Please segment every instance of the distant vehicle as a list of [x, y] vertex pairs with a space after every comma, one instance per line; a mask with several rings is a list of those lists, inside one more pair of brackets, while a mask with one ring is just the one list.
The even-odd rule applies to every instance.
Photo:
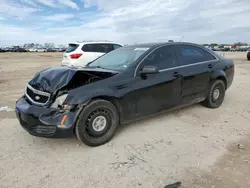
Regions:
[[44, 48], [37, 48], [35, 52], [46, 52], [46, 49]]
[[0, 52], [6, 52], [4, 49], [0, 48]]
[[212, 47], [212, 50], [214, 51], [218, 51], [222, 50], [218, 47], [220, 46], [216, 46]]
[[65, 52], [66, 48], [55, 48], [56, 52]]
[[32, 52], [35, 52], [36, 49], [35, 48], [31, 48], [26, 51]]
[[249, 47], [243, 47], [242, 46], [241, 51], [244, 52], [248, 51]]
[[248, 50], [247, 53], [247, 59], [250, 60], [250, 48], [246, 49]]
[[63, 66], [84, 67], [85, 66], [90, 62], [105, 54], [123, 46], [123, 45], [117, 43], [109, 42], [105, 42], [99, 41], [101, 42], [82, 42], [70, 43], [67, 48], [63, 55], [62, 63], [62, 67]]
[[46, 49], [46, 52], [57, 52], [57, 50], [53, 48], [50, 48]]
[[15, 48], [10, 49], [10, 52], [27, 52], [27, 50], [23, 48], [19, 47]]
[[46, 52], [46, 49], [44, 48], [33, 48], [28, 50], [30, 52]]
[[209, 108], [216, 108], [220, 107], [224, 100], [227, 89], [232, 85], [234, 77], [234, 65], [232, 60], [227, 59], [208, 49], [197, 44], [178, 42], [172, 42], [170, 43], [161, 43], [133, 45], [119, 48], [102, 56], [90, 63], [85, 68], [63, 67], [53, 67], [45, 69], [39, 72], [28, 82], [25, 93], [16, 103], [16, 114], [22, 127], [32, 135], [36, 136], [53, 138], [72, 137], [75, 133], [79, 140], [90, 146], [98, 146], [106, 143], [114, 136], [120, 124], [122, 124], [167, 110], [174, 109], [201, 102], [205, 106]]
[[223, 51], [225, 52], [230, 51], [230, 47], [223, 47], [222, 50]]
[[4, 48], [2, 49], [6, 52], [11, 52], [11, 49], [9, 48]]

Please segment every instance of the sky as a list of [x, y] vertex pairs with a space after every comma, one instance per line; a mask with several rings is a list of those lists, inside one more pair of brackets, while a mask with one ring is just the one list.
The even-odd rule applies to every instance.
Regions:
[[56, 44], [65, 44], [72, 42], [86, 40], [109, 40], [125, 44], [155, 42], [161, 42], [170, 40], [179, 41], [184, 36], [183, 41], [198, 43], [210, 43], [214, 42], [219, 43], [250, 42], [250, 0], [0, 0], [0, 46], [29, 43], [33, 42], [38, 43], [52, 42]]

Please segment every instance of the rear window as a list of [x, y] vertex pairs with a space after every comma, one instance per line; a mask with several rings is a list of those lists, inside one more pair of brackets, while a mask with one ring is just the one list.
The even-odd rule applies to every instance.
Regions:
[[117, 44], [113, 44], [115, 50], [116, 49], [122, 47], [122, 46]]
[[181, 61], [181, 65], [186, 65], [196, 63], [207, 61], [210, 61], [216, 59], [212, 55], [202, 49], [201, 48], [189, 45], [180, 45], [179, 50], [179, 54]]
[[65, 52], [68, 53], [75, 51], [78, 47], [80, 45], [76, 44], [69, 44], [69, 45], [66, 50]]

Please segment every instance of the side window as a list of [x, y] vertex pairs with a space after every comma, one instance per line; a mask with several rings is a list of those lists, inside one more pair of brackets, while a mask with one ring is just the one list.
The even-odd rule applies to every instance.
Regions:
[[93, 45], [91, 44], [86, 44], [82, 47], [82, 51], [87, 52], [93, 52]]
[[166, 47], [161, 47], [152, 52], [143, 62], [142, 64], [143, 66], [150, 65], [157, 66], [160, 70], [163, 69], [171, 68], [175, 66], [175, 55], [173, 50], [174, 50], [173, 46], [164, 46]]
[[113, 45], [111, 44], [85, 44], [82, 48], [83, 51], [86, 52], [94, 52], [103, 53], [107, 53], [113, 50]]
[[103, 53], [107, 53], [114, 50], [114, 48], [112, 44], [103, 44], [101, 45], [102, 51]]
[[216, 58], [208, 52], [204, 51], [206, 55], [208, 60], [207, 61], [211, 60], [215, 60]]
[[113, 44], [113, 48], [116, 49], [122, 47], [122, 46], [117, 44]]
[[[182, 65], [186, 65], [200, 62], [207, 61], [215, 59], [214, 58], [212, 55], [207, 52], [206, 52], [200, 48], [194, 46], [188, 45], [183, 45], [179, 46], [179, 54], [180, 64]], [[213, 59], [211, 59], [212, 57]]]

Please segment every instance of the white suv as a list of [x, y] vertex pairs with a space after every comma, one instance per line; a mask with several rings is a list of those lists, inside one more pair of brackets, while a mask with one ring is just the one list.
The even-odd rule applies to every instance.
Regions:
[[75, 43], [69, 43], [68, 47], [64, 53], [63, 55], [62, 66], [63, 66], [84, 67], [85, 65], [99, 57], [111, 51], [123, 46], [124, 45], [118, 44], [120, 43], [106, 42], [77, 42]]

